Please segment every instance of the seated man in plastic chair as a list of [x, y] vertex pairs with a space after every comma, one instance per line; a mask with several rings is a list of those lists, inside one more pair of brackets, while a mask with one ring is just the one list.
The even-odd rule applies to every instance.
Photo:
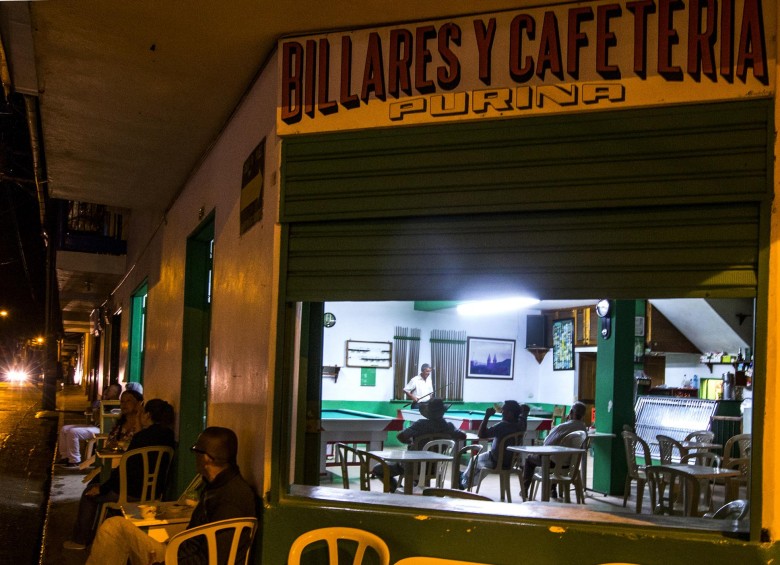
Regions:
[[506, 400], [501, 408], [502, 420], [493, 426], [488, 427], [489, 418], [496, 414], [496, 409], [492, 407], [487, 408], [477, 434], [480, 439], [493, 439], [490, 449], [480, 454], [476, 460], [476, 469], [472, 470], [473, 458], [469, 463], [465, 471], [461, 473], [458, 487], [462, 490], [466, 489], [469, 475], [474, 472], [477, 476], [482, 468], [495, 469], [499, 458], [498, 452], [501, 441], [504, 437], [513, 433], [522, 432], [527, 429], [527, 418], [531, 408], [527, 405], [522, 405], [514, 400]]
[[[200, 434], [196, 443], [191, 449], [196, 458], [196, 467], [206, 484], [188, 525], [187, 529], [226, 519], [257, 516], [255, 491], [242, 479], [236, 460], [238, 441], [235, 433], [231, 429], [220, 427], [208, 427]], [[124, 517], [112, 517], [105, 521], [98, 529], [87, 565], [126, 565], [128, 558], [133, 565], [144, 565], [163, 562], [166, 546], [150, 537]], [[203, 538], [195, 538], [182, 545], [179, 551], [179, 563], [191, 565], [208, 563], [207, 549]], [[230, 540], [222, 540], [219, 533], [217, 537], [220, 555], [228, 555]], [[241, 547], [238, 556], [244, 555], [250, 547]]]
[[[100, 421], [102, 417], [100, 410], [100, 400], [95, 400], [90, 407], [93, 425], [65, 425], [60, 429], [57, 448], [59, 457], [55, 464], [59, 467], [70, 469], [78, 469], [81, 462], [81, 442], [85, 442], [95, 437], [100, 433]], [[122, 385], [118, 383], [112, 383], [102, 391], [102, 400], [118, 400], [122, 392]]]
[[[565, 436], [571, 433], [581, 431], [587, 431], [587, 427], [583, 421], [586, 411], [586, 404], [579, 402], [575, 402], [571, 408], [567, 420], [556, 426], [552, 429], [545, 439], [544, 445], [559, 445]], [[527, 500], [530, 487], [536, 467], [541, 464], [540, 458], [536, 455], [530, 455], [525, 459], [523, 473], [523, 498]], [[557, 498], [557, 493], [553, 484], [551, 495], [553, 498]]]
[[[434, 398], [428, 402], [420, 404], [420, 412], [423, 418], [415, 421], [407, 428], [397, 434], [397, 439], [401, 442], [408, 445], [408, 449], [423, 449], [423, 445], [417, 445], [418, 438], [428, 435], [440, 435], [442, 439], [463, 440], [467, 437], [465, 433], [455, 428], [453, 424], [444, 420], [444, 415], [449, 407], [440, 398]], [[403, 473], [403, 467], [397, 463], [390, 466], [394, 477], [390, 479], [391, 491], [395, 491], [398, 485], [396, 477]], [[372, 477], [382, 478], [382, 466], [376, 466], [372, 471]]]

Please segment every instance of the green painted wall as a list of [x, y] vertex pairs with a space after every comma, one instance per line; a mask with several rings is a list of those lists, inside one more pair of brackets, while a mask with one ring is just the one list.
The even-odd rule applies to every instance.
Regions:
[[[293, 497], [265, 508], [262, 563], [277, 565], [287, 563], [287, 551], [297, 536], [311, 529], [333, 526], [349, 526], [367, 530], [380, 536], [390, 547], [391, 563], [414, 555], [455, 559], [495, 565], [516, 565], [524, 563], [537, 563], [545, 565], [593, 565], [609, 563], [631, 563], [645, 565], [704, 564], [765, 565], [780, 556], [776, 546], [752, 544], [717, 534], [683, 530], [639, 529], [626, 525], [578, 522], [546, 521], [482, 514], [472, 512], [416, 511], [403, 507], [404, 495], [385, 495], [387, 504], [368, 506], [351, 503], [316, 501]], [[307, 565], [328, 563], [315, 559], [306, 561]]]

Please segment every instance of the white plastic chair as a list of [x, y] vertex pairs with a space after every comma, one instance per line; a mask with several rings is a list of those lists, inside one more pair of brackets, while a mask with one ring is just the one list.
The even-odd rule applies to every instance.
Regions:
[[[132, 502], [142, 503], [157, 500], [162, 496], [171, 464], [174, 452], [173, 448], [165, 446], [149, 446], [128, 451], [123, 454], [119, 466], [119, 478], [120, 486], [119, 497], [116, 502], [104, 503], [102, 506], [98, 525], [103, 522], [109, 509], [120, 511], [123, 505]], [[129, 500], [128, 495], [128, 489], [127, 464], [130, 458], [141, 457], [143, 473], [141, 484], [141, 498]], [[151, 461], [152, 455], [155, 455], [153, 465]], [[159, 483], [161, 488], [157, 489]], [[158, 489], [160, 493], [158, 498]]]
[[[481, 444], [476, 443], [476, 444], [465, 445], [459, 450], [455, 460], [455, 464], [459, 465], [463, 456], [468, 455], [467, 469], [469, 469], [469, 473], [466, 479], [466, 490], [470, 492], [474, 485], [474, 480], [477, 473], [477, 458], [484, 450], [484, 446]], [[454, 489], [457, 485], [453, 485]]]
[[[636, 513], [641, 513], [643, 499], [645, 486], [647, 482], [646, 468], [652, 464], [650, 449], [649, 445], [641, 438], [631, 431], [623, 429], [622, 436], [624, 443], [628, 471], [626, 477], [623, 502], [623, 507], [626, 507], [628, 498], [631, 491], [631, 482], [636, 480], [637, 484]], [[636, 454], [637, 447], [641, 450], [643, 461], [642, 465], [637, 463]]]
[[[215, 565], [225, 563], [232, 565], [239, 563], [247, 564], [253, 539], [257, 529], [257, 519], [252, 517], [236, 518], [214, 522], [186, 530], [172, 537], [168, 542], [165, 553], [165, 565], [178, 565], [178, 547], [188, 541], [198, 537], [204, 537], [206, 541], [208, 554], [208, 565]], [[218, 550], [217, 537], [218, 533], [231, 533], [232, 537], [230, 545], [230, 550], [227, 562], [218, 560]], [[248, 529], [250, 530], [248, 539], [244, 536], [244, 546], [246, 550], [243, 556], [238, 555], [241, 544], [243, 532]], [[242, 556], [240, 562], [235, 560]]]
[[[549, 472], [550, 482], [555, 485], [560, 485], [565, 502], [570, 502], [570, 490], [573, 485], [577, 503], [584, 504], [584, 487], [581, 480], [580, 472], [582, 453], [551, 455], [551, 463], [554, 463]], [[582, 448], [587, 438], [587, 434], [584, 430], [570, 433], [563, 437], [560, 443], [561, 447]], [[542, 469], [537, 469], [532, 479], [530, 497], [533, 501], [536, 495], [537, 488], [543, 481]]]
[[[438, 488], [443, 488], [445, 479], [451, 461], [432, 462], [433, 471], [428, 472], [428, 462], [422, 462], [420, 466], [419, 481], [421, 486], [429, 486], [428, 482], [429, 476], [433, 478], [435, 482], [434, 486]], [[427, 442], [423, 447], [423, 450], [436, 452], [445, 455], [453, 456], [455, 441], [446, 439], [438, 439]]]
[[[510, 478], [512, 474], [518, 475], [521, 488], [522, 488], [523, 473], [522, 469], [519, 465], [520, 459], [519, 454], [507, 451], [505, 447], [522, 445], [525, 435], [525, 430], [509, 434], [502, 439], [499, 444], [498, 455], [498, 459], [495, 469], [485, 468], [480, 469], [480, 473], [478, 479], [476, 492], [479, 493], [481, 484], [485, 476], [489, 474], [499, 474], [499, 478], [500, 498], [501, 502], [512, 502], [511, 497]], [[508, 457], [509, 461], [505, 463]]]
[[329, 565], [338, 565], [338, 540], [350, 540], [358, 543], [352, 565], [361, 565], [367, 548], [372, 548], [377, 554], [379, 558], [379, 565], [390, 565], [389, 549], [384, 541], [376, 535], [368, 531], [346, 527], [327, 527], [309, 531], [302, 534], [293, 542], [288, 555], [288, 565], [301, 565], [301, 556], [305, 548], [316, 542], [323, 541], [327, 542]]

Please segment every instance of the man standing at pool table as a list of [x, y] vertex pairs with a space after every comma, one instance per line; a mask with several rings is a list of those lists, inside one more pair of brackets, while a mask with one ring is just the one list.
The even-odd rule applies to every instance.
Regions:
[[429, 364], [423, 364], [419, 375], [412, 378], [406, 385], [404, 391], [407, 397], [412, 401], [411, 408], [418, 408], [419, 403], [423, 402], [427, 402], [431, 400], [433, 396], [433, 383], [430, 377], [432, 370]]

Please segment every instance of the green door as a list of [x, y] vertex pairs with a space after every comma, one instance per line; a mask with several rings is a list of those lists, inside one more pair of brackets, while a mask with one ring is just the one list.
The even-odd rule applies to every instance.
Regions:
[[210, 322], [213, 270], [214, 218], [212, 213], [208, 218], [188, 240], [186, 256], [185, 285], [183, 325], [183, 349], [179, 425], [179, 453], [177, 464], [175, 491], [178, 492], [191, 481], [196, 472], [194, 459], [188, 452], [189, 447], [195, 443], [198, 435], [206, 426], [209, 379], [209, 362]]

